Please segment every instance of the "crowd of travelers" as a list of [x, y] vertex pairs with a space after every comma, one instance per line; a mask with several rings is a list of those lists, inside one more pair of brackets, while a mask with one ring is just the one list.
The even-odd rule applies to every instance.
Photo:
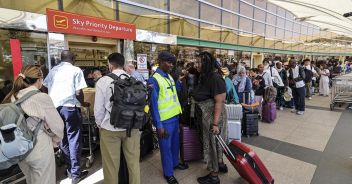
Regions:
[[[20, 107], [27, 123], [28, 130], [33, 132], [34, 139], [23, 137], [33, 141], [27, 155], [16, 162], [26, 177], [27, 184], [41, 184], [56, 183], [55, 161], [53, 148], [58, 147], [62, 150], [66, 164], [66, 175], [72, 179], [72, 183], [77, 183], [87, 176], [89, 172], [81, 168], [82, 134], [82, 123], [81, 106], [94, 105], [95, 122], [99, 130], [104, 183], [119, 183], [120, 153], [123, 152], [127, 163], [129, 183], [134, 184], [140, 184], [140, 143], [141, 135], [134, 119], [139, 119], [139, 105], [149, 105], [151, 115], [157, 134], [164, 177], [168, 184], [177, 184], [178, 181], [174, 174], [174, 170], [183, 170], [188, 169], [188, 165], [183, 161], [179, 159], [180, 147], [180, 123], [188, 122], [186, 104], [195, 103], [196, 118], [200, 126], [200, 134], [202, 142], [204, 159], [209, 171], [208, 175], [197, 178], [198, 183], [205, 184], [220, 184], [219, 173], [225, 173], [229, 170], [223, 160], [223, 150], [216, 140], [215, 135], [219, 135], [227, 141], [227, 121], [225, 103], [245, 104], [258, 103], [260, 108], [266, 97], [267, 88], [274, 87], [277, 91], [275, 100], [278, 110], [289, 108], [298, 115], [303, 115], [305, 111], [305, 100], [311, 100], [315, 95], [330, 96], [331, 77], [351, 72], [349, 60], [343, 63], [337, 60], [321, 61], [312, 61], [308, 59], [298, 60], [294, 58], [284, 61], [278, 57], [271, 59], [266, 58], [258, 66], [251, 68], [244, 62], [234, 63], [221, 63], [210, 52], [201, 52], [193, 62], [177, 62], [177, 57], [166, 51], [160, 52], [158, 56], [158, 65], [157, 69], [150, 67], [150, 78], [146, 80], [141, 74], [136, 71], [134, 65], [125, 63], [124, 55], [117, 53], [111, 53], [108, 58], [108, 74], [97, 69], [85, 72], [74, 65], [74, 54], [66, 49], [61, 55], [61, 62], [51, 69], [45, 78], [39, 66], [29, 65], [23, 68], [14, 82], [7, 81], [5, 87], [1, 89], [2, 101], [7, 104], [12, 102]], [[88, 86], [96, 88], [95, 103], [91, 104], [84, 103], [84, 95], [82, 90]], [[115, 97], [118, 89], [120, 79], [128, 82], [127, 88], [133, 86], [138, 86], [138, 90], [120, 92], [132, 96]], [[16, 129], [15, 125], [0, 127], [3, 135]], [[134, 103], [134, 110], [125, 101], [134, 100], [133, 96], [140, 100]], [[12, 163], [12, 158], [0, 156], [0, 161], [6, 163]], [[126, 128], [120, 125], [132, 120], [132, 127]], [[17, 141], [21, 143], [17, 138], [21, 134], [15, 134], [9, 142]], [[143, 88], [148, 94], [148, 103], [145, 96], [140, 97], [136, 93], [143, 95]], [[17, 124], [19, 132], [25, 129]], [[0, 113], [7, 107], [2, 106]], [[3, 112], [0, 116], [7, 116]], [[115, 109], [119, 107], [125, 109]]]

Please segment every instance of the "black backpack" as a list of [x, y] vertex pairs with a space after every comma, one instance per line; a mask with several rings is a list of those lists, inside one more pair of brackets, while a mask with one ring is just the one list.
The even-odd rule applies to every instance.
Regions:
[[[140, 81], [136, 80], [136, 79], [125, 74], [121, 74], [120, 76], [110, 73], [111, 74], [106, 75], [110, 77], [115, 81], [112, 82], [113, 86], [112, 93], [110, 100], [112, 103], [112, 107], [110, 115], [110, 124], [116, 128], [126, 129], [128, 138], [131, 134], [131, 129], [141, 129], [146, 122], [146, 115], [144, 110], [147, 103], [147, 90], [145, 85]], [[121, 78], [123, 76], [126, 78]]]
[[307, 69], [307, 68], [304, 69], [305, 75], [305, 77], [304, 82], [307, 83], [311, 82], [313, 77], [313, 73], [312, 70]]

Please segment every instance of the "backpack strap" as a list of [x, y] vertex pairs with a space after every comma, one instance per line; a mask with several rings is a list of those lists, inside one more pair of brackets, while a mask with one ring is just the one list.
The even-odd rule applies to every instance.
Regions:
[[32, 91], [31, 91], [27, 93], [19, 99], [14, 102], [15, 105], [18, 105], [30, 98], [32, 96], [41, 92], [38, 90], [34, 90]]
[[108, 73], [110, 74], [105, 75], [113, 79], [114, 80], [116, 80], [120, 78], [116, 75], [112, 73]]

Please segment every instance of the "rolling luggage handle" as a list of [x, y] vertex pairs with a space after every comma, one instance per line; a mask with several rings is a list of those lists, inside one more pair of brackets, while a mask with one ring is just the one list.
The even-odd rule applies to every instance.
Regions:
[[226, 144], [225, 142], [220, 135], [215, 135], [216, 139], [217, 139], [221, 146], [224, 150], [227, 155], [229, 156], [234, 160], [236, 160], [236, 158], [233, 153], [232, 153], [230, 149]]

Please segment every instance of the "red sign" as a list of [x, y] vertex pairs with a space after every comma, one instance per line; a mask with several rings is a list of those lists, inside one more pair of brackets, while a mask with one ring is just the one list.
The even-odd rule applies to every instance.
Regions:
[[16, 79], [22, 68], [22, 59], [21, 52], [20, 41], [17, 39], [10, 39], [10, 44], [12, 60], [13, 67], [13, 71], [14, 79]]
[[101, 37], [114, 38], [134, 40], [136, 39], [136, 26], [133, 24], [123, 23], [118, 21], [99, 18], [60, 11], [51, 9], [46, 10], [47, 17], [48, 31], [51, 32], [63, 33], [83, 35], [87, 35]]

